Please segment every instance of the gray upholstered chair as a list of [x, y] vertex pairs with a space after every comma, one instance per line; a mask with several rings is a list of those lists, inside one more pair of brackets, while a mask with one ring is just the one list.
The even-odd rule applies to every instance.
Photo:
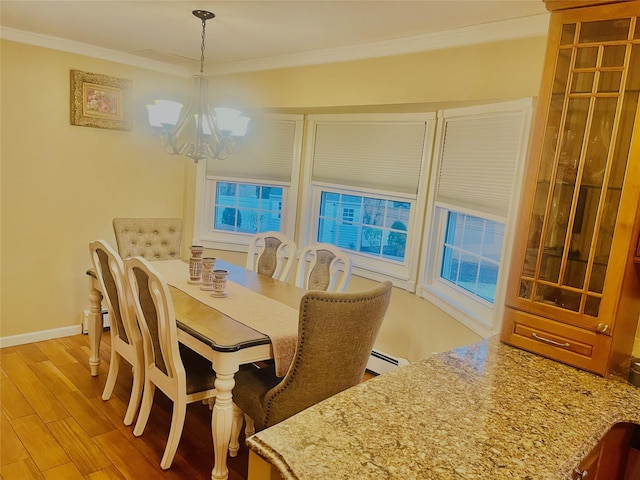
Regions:
[[320, 290], [334, 292], [344, 292], [346, 289], [351, 276], [352, 266], [351, 261], [345, 252], [334, 245], [325, 243], [307, 245], [302, 251], [299, 258], [296, 276], [296, 286], [308, 290]]
[[101, 240], [97, 240], [90, 243], [90, 254], [110, 317], [111, 352], [109, 369], [102, 397], [105, 401], [110, 399], [117, 379], [121, 358], [125, 359], [132, 367], [133, 381], [131, 393], [124, 419], [124, 425], [131, 425], [138, 410], [143, 390], [144, 370], [142, 339], [133, 308], [129, 289], [126, 284], [123, 261], [116, 251], [107, 243]]
[[287, 281], [292, 270], [296, 259], [297, 248], [294, 242], [280, 232], [272, 231], [258, 233], [252, 238], [247, 255], [246, 265], [246, 269], [252, 271], [284, 281]]
[[163, 456], [160, 463], [162, 470], [171, 467], [183, 429], [187, 404], [207, 400], [212, 407], [216, 395], [215, 384], [215, 375], [210, 361], [178, 342], [174, 308], [168, 286], [160, 274], [150, 263], [140, 256], [124, 260], [127, 281], [131, 289], [134, 304], [143, 339], [145, 371], [144, 391], [138, 418], [133, 432], [136, 437], [143, 433], [151, 411], [156, 386], [173, 402], [173, 411], [169, 435]]
[[140, 256], [149, 261], [175, 259], [180, 259], [181, 254], [180, 250], [183, 228], [183, 221], [179, 218], [113, 218], [113, 225], [118, 251], [122, 258]]
[[255, 429], [260, 430], [273, 425], [329, 397], [355, 385], [362, 381], [368, 360], [391, 297], [391, 283], [387, 281], [365, 291], [350, 293], [335, 293], [311, 290], [303, 295], [300, 306], [297, 349], [289, 371], [283, 378], [276, 377], [273, 364], [258, 369], [251, 365], [245, 366], [236, 374], [233, 398], [235, 406], [234, 416], [241, 419], [243, 412], [247, 421], [246, 434], [251, 435]]

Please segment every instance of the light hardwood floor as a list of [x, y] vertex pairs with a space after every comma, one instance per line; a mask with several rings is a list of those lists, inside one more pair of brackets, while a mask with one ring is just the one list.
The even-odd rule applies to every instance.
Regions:
[[[98, 377], [91, 377], [88, 366], [89, 346], [87, 335], [80, 335], [1, 349], [0, 406], [0, 477], [4, 480], [53, 479], [68, 480], [84, 479], [91, 480], [120, 479], [150, 480], [155, 479], [210, 479], [213, 457], [209, 408], [199, 403], [189, 405], [183, 434], [172, 467], [163, 472], [159, 465], [169, 430], [172, 404], [158, 389], [149, 421], [143, 435], [137, 438], [132, 435], [133, 426], [124, 426], [123, 420], [131, 386], [131, 370], [123, 360], [114, 393], [110, 401], [102, 401], [101, 396], [109, 364], [109, 334], [105, 331], [101, 348], [102, 363]], [[246, 479], [248, 452], [242, 436], [240, 452], [236, 458], [229, 458], [229, 480]]]
[[[164, 472], [159, 465], [169, 431], [172, 404], [158, 389], [149, 421], [143, 435], [137, 438], [132, 435], [133, 425], [128, 427], [123, 424], [132, 379], [130, 367], [123, 359], [113, 396], [108, 402], [101, 399], [109, 364], [109, 333], [105, 332], [102, 339], [101, 352], [102, 361], [98, 377], [91, 377], [88, 366], [89, 348], [88, 336], [80, 335], [1, 349], [0, 394], [0, 478], [4, 480], [44, 479], [49, 480], [91, 480], [124, 479], [138, 480], [171, 479], [209, 480], [213, 464], [213, 456], [209, 408], [198, 403], [189, 405], [184, 430], [172, 467]], [[238, 456], [228, 460], [230, 480], [246, 479], [248, 452], [243, 435], [240, 440], [241, 446]], [[373, 377], [366, 373], [365, 379]]]

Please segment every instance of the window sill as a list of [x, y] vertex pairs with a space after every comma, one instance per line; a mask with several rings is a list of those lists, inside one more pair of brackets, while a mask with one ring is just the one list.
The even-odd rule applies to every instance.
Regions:
[[417, 295], [432, 303], [441, 309], [461, 323], [482, 337], [486, 338], [499, 333], [500, 325], [495, 325], [493, 319], [488, 319], [481, 317], [453, 297], [436, 288], [432, 285], [422, 285], [417, 288]]

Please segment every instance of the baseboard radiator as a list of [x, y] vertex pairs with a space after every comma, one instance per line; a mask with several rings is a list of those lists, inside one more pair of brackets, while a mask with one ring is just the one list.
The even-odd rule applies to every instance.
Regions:
[[383, 374], [409, 364], [408, 360], [400, 357], [395, 357], [383, 352], [374, 349], [371, 353], [366, 367], [368, 371], [378, 374]]

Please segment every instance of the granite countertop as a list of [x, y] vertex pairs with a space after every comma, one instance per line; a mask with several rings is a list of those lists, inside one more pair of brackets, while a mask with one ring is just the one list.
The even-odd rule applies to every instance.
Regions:
[[501, 343], [497, 336], [475, 344], [439, 354], [370, 380], [326, 400], [247, 439], [249, 447], [276, 467], [284, 479], [316, 480], [347, 479], [444, 479], [541, 480], [568, 479], [571, 472], [615, 423], [622, 422], [640, 423], [640, 389], [615, 376], [603, 378]]

